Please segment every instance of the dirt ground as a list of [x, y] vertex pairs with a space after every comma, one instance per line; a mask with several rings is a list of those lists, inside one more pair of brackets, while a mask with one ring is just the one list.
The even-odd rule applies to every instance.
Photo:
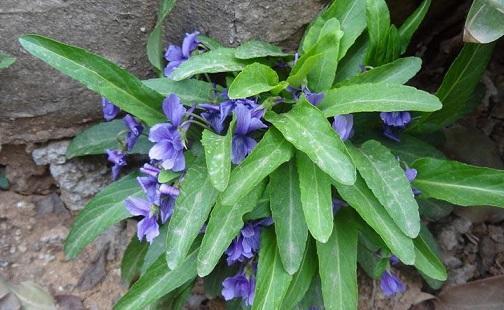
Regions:
[[[133, 222], [114, 227], [92, 245], [86, 248], [76, 260], [67, 260], [63, 253], [63, 242], [77, 213], [68, 211], [59, 198], [57, 190], [42, 169], [28, 185], [41, 190], [31, 192], [19, 191], [0, 191], [0, 275], [12, 284], [32, 280], [45, 288], [56, 300], [61, 309], [111, 309], [112, 305], [127, 289], [120, 277], [120, 258], [135, 229]], [[458, 208], [451, 214], [428, 224], [439, 243], [443, 259], [449, 271], [449, 277], [444, 289], [476, 280], [504, 275], [504, 214], [502, 209], [477, 207], [473, 208]], [[502, 52], [504, 46], [501, 42], [483, 79], [486, 95], [482, 103], [475, 112], [461, 120], [458, 125], [446, 131], [447, 141], [443, 147], [451, 158], [496, 168], [504, 168], [504, 56]], [[423, 56], [424, 68], [412, 84], [433, 92], [460, 47], [460, 28], [464, 14], [455, 11], [451, 21], [438, 24], [435, 30], [428, 25], [416, 39], [409, 53]], [[430, 289], [420, 276], [409, 268], [401, 266], [396, 271], [409, 287], [406, 293], [388, 300], [380, 292], [379, 283], [372, 281], [361, 273], [359, 279], [360, 309], [431, 309], [433, 301], [421, 302], [434, 296], [440, 292]], [[222, 302], [205, 300], [199, 284], [191, 301], [191, 308], [210, 309], [222, 309]]]

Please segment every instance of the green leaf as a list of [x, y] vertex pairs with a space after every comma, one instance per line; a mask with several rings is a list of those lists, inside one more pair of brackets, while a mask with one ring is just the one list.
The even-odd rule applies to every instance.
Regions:
[[326, 242], [329, 238], [333, 229], [333, 217], [331, 191], [331, 180], [329, 176], [322, 171], [303, 153], [298, 151], [296, 155], [297, 168], [299, 175], [299, 182], [302, 206], [307, 226], [312, 236], [317, 240], [321, 242]]
[[347, 153], [346, 147], [338, 135], [332, 128], [330, 124], [327, 120], [317, 108], [313, 106], [303, 97], [288, 113], [278, 114], [272, 112], [268, 112], [265, 118], [281, 131], [285, 138], [297, 148], [307, 154], [314, 163], [318, 165], [320, 169], [326, 173], [338, 182], [350, 185], [355, 182], [355, 168]]
[[[71, 158], [79, 156], [105, 154], [107, 149], [114, 149], [119, 148], [118, 138], [124, 140], [127, 129], [123, 121], [121, 120], [112, 120], [114, 121], [99, 123], [88, 128], [79, 134], [73, 139], [68, 148], [65, 156], [70, 159]], [[127, 153], [131, 154], [148, 154], [152, 144], [145, 135], [141, 135], [132, 150]]]
[[336, 74], [335, 79], [335, 83], [341, 82], [358, 74], [362, 72], [362, 67], [366, 54], [368, 43], [367, 35], [364, 34], [359, 37], [355, 43], [348, 51], [347, 55], [340, 60]]
[[501, 0], [474, 0], [474, 1], [468, 14], [464, 29], [464, 42], [481, 43], [489, 43], [495, 41], [504, 35], [504, 25], [503, 21], [504, 17], [504, 2]]
[[446, 74], [441, 85], [436, 94], [443, 104], [443, 108], [435, 113], [427, 113], [423, 114], [413, 122], [408, 131], [432, 133], [449, 125], [456, 121], [461, 116], [457, 111], [466, 110], [466, 106], [472, 94], [476, 88], [485, 70], [490, 59], [495, 45], [493, 44], [486, 45], [472, 44], [466, 44], [455, 60]]
[[211, 183], [217, 190], [221, 192], [225, 190], [229, 181], [231, 170], [231, 154], [232, 140], [234, 124], [234, 119], [229, 128], [227, 134], [222, 136], [205, 129], [202, 134], [201, 142], [204, 148], [207, 168]]
[[324, 305], [323, 300], [321, 288], [320, 277], [316, 274], [308, 290], [298, 305], [293, 309], [300, 310], [304, 310], [312, 308], [319, 309], [324, 309]]
[[303, 40], [302, 46], [302, 50], [307, 51], [310, 47], [314, 45], [319, 37], [320, 31], [326, 21], [332, 18], [337, 18], [341, 24], [341, 29], [344, 33], [340, 43], [339, 59], [342, 59], [366, 27], [366, 21], [365, 0], [340, 0], [336, 1], [333, 1], [329, 7], [321, 13], [319, 17], [313, 22]]
[[327, 243], [321, 243], [317, 242], [317, 249], [319, 264], [319, 273], [321, 278], [322, 290], [324, 304], [326, 309], [357, 309], [358, 301], [357, 276], [357, 257], [358, 233], [356, 228], [353, 224], [353, 210], [347, 208], [343, 208], [336, 214], [333, 232]]
[[203, 35], [198, 35], [198, 40], [206, 47], [210, 50], [213, 50], [221, 48], [225, 47], [220, 43], [220, 42], [213, 38]]
[[0, 69], [3, 69], [8, 67], [14, 63], [16, 59], [16, 58], [4, 53], [0, 52]]
[[161, 225], [159, 230], [159, 234], [148, 247], [148, 249], [144, 257], [142, 266], [140, 270], [143, 275], [156, 260], [166, 252], [166, 237], [168, 230], [168, 223]]
[[254, 40], [243, 43], [238, 48], [237, 46], [235, 53], [235, 57], [239, 59], [247, 59], [267, 57], [284, 57], [291, 55], [283, 52], [282, 52], [281, 48], [267, 42]]
[[258, 185], [247, 195], [234, 205], [224, 205], [218, 202], [212, 211], [201, 246], [198, 256], [198, 274], [202, 277], [210, 274], [227, 248], [228, 248], [232, 241], [239, 233], [244, 224], [242, 218], [244, 214], [253, 210], [264, 190], [264, 182]]
[[363, 218], [366, 223], [374, 229], [383, 240], [389, 249], [404, 263], [408, 265], [413, 265], [415, 260], [415, 255], [413, 241], [405, 235], [402, 232], [390, 217], [382, 206], [365, 184], [362, 178], [359, 177], [353, 186], [348, 186], [337, 183], [333, 183], [341, 197]]
[[220, 48], [215, 50], [212, 50], [202, 54], [193, 56], [188, 60], [183, 63], [172, 72], [170, 78], [176, 81], [186, 79], [197, 74], [208, 73], [217, 73], [224, 72], [241, 71], [248, 63], [249, 65], [251, 61], [237, 59], [234, 55], [236, 50], [232, 48]]
[[373, 84], [360, 84], [340, 87], [327, 91], [322, 101], [318, 107], [323, 112], [326, 117], [343, 114], [362, 112], [374, 112], [379, 111], [383, 112], [404, 111], [433, 111], [441, 109], [441, 103], [437, 97], [413, 87], [395, 84], [377, 83]]
[[163, 37], [163, 23], [168, 14], [169, 14], [175, 5], [176, 1], [174, 0], [161, 0], [160, 5], [160, 9], [158, 14], [158, 18], [155, 26], [152, 31], [149, 35], [147, 43], [147, 55], [150, 62], [157, 70], [159, 73], [163, 72], [163, 46], [161, 40], [162, 35]]
[[307, 227], [305, 223], [301, 201], [300, 194], [299, 178], [294, 161], [290, 161], [281, 166], [270, 175], [270, 206], [273, 220], [275, 224], [275, 230], [278, 242], [280, 257], [285, 270], [292, 276], [299, 268], [302, 260], [308, 234]]
[[196, 249], [189, 255], [183, 261], [176, 269], [170, 270], [167, 265], [164, 257], [159, 257], [156, 261], [134, 285], [129, 290], [117, 303], [113, 308], [117, 310], [132, 309], [142, 309], [153, 302], [176, 289], [192, 279], [196, 277], [196, 258], [198, 250]]
[[264, 92], [267, 92], [275, 88], [279, 82], [279, 78], [276, 72], [268, 66], [258, 63], [253, 63], [243, 68], [243, 69], [233, 81], [229, 88], [228, 94], [229, 98], [233, 99], [244, 98], [254, 96]]
[[452, 212], [454, 208], [452, 204], [441, 200], [431, 199], [418, 199], [419, 209], [420, 215], [424, 218], [432, 222], [436, 222], [443, 218], [447, 216]]
[[180, 177], [181, 173], [170, 171], [172, 170], [161, 170], [158, 176], [158, 182], [161, 183], [168, 183], [174, 180], [179, 177]]
[[382, 58], [381, 58], [380, 62], [375, 65], [381, 64], [385, 64], [393, 61], [399, 58], [401, 54], [401, 40], [398, 29], [394, 26], [396, 25], [391, 25], [389, 31], [387, 38], [387, 47], [384, 54], [381, 55], [386, 57]]
[[140, 80], [123, 69], [109, 61], [97, 55], [91, 53], [83, 49], [61, 43], [51, 39], [36, 35], [24, 35], [19, 40], [22, 46], [33, 55], [41, 59], [51, 66], [82, 83], [87, 87], [108, 99], [123, 110], [139, 118], [144, 121], [150, 126], [162, 122], [166, 119], [160, 108], [163, 96], [142, 84]]
[[167, 96], [174, 93], [181, 99], [182, 103], [188, 106], [192, 106], [195, 103], [204, 103], [213, 102], [215, 99], [214, 91], [215, 92], [214, 86], [210, 83], [194, 79], [189, 79], [180, 81], [176, 81], [166, 78], [158, 78], [156, 79], [151, 79], [142, 81], [144, 85], [156, 91], [164, 96]]
[[414, 77], [421, 68], [422, 62], [420, 58], [414, 57], [408, 57], [404, 58], [400, 58], [390, 63], [377, 67], [334, 85], [338, 87], [356, 84], [373, 83], [383, 83], [404, 84]]
[[317, 259], [313, 239], [308, 238], [306, 247], [304, 252], [299, 270], [293, 276], [280, 309], [294, 309], [297, 304], [301, 301], [310, 287], [311, 284], [317, 270], [317, 264], [315, 263]]
[[257, 268], [257, 281], [254, 302], [252, 308], [253, 310], [260, 309], [278, 309], [282, 304], [292, 278], [283, 268], [281, 261], [279, 252], [275, 238], [275, 234], [272, 228], [264, 229], [261, 234], [261, 246], [259, 254], [259, 260]]
[[243, 216], [244, 221], [248, 221], [252, 220], [261, 219], [267, 217], [271, 217], [270, 205], [269, 196], [269, 191], [267, 187], [263, 194], [263, 197], [258, 200], [257, 205], [252, 211], [248, 213]]
[[228, 187], [222, 194], [222, 204], [227, 205], [233, 205], [246, 195], [262, 181], [266, 177], [283, 163], [289, 160], [293, 154], [293, 149], [291, 144], [286, 141], [276, 129], [270, 128], [265, 134], [249, 156], [232, 171]]
[[176, 201], [174, 211], [168, 226], [168, 232], [166, 238], [166, 261], [170, 269], [174, 269], [182, 263], [190, 249], [191, 245], [198, 235], [217, 199], [218, 192], [211, 184], [203, 158], [200, 158], [188, 167], [180, 189], [180, 194]]
[[84, 247], [90, 243], [99, 235], [112, 225], [131, 216], [126, 208], [123, 201], [130, 196], [138, 197], [144, 194], [136, 179], [137, 174], [130, 174], [107, 186], [91, 200], [79, 214], [73, 224], [69, 234], [65, 242], [64, 250], [67, 257], [72, 258], [76, 257]]
[[123, 255], [121, 266], [121, 276], [122, 280], [129, 284], [133, 282], [140, 274], [140, 271], [143, 264], [144, 258], [149, 247], [149, 244], [146, 242], [141, 242], [135, 234], [132, 238], [125, 251]]
[[[367, 248], [359, 241], [358, 248], [358, 262], [361, 267], [371, 279], [379, 279], [383, 273], [389, 265], [389, 257], [383, 257], [378, 255], [374, 252]], [[362, 234], [359, 235], [362, 236]]]
[[431, 4], [431, 0], [424, 0], [419, 6], [402, 24], [399, 29], [399, 34], [401, 41], [401, 53], [405, 52], [411, 40], [411, 39], [425, 17], [428, 11]]
[[416, 160], [412, 165], [418, 172], [417, 177], [413, 183], [413, 186], [421, 190], [423, 195], [434, 198], [444, 200], [457, 205], [466, 206], [470, 206], [489, 205], [499, 207], [504, 207], [504, 171], [465, 164], [455, 161], [451, 161], [428, 158]]
[[366, 60], [366, 64], [374, 66], [383, 64], [379, 62], [379, 58], [387, 51], [387, 40], [390, 28], [390, 14], [385, 0], [367, 0], [366, 5], [367, 24], [370, 44], [367, 53]]
[[392, 141], [389, 139], [380, 137], [380, 142], [390, 149], [393, 154], [399, 157], [401, 161], [404, 161], [409, 164], [420, 158], [427, 157], [431, 157], [441, 159], [445, 158], [444, 154], [433, 146], [423, 141], [412, 136], [405, 134], [401, 134], [401, 142]]
[[441, 281], [445, 281], [447, 278], [447, 272], [445, 267], [443, 263], [439, 257], [436, 253], [434, 249], [431, 248], [428, 242], [428, 238], [427, 234], [430, 234], [424, 226], [419, 235], [414, 241], [415, 251], [416, 255], [415, 262], [415, 267], [424, 274], [431, 278]]
[[368, 140], [358, 149], [354, 147], [350, 148], [353, 160], [360, 174], [364, 179], [368, 186], [403, 233], [412, 238], [416, 237], [420, 230], [420, 220], [417, 203], [412, 192], [411, 186], [402, 169], [398, 161], [390, 151], [378, 142], [373, 140]]
[[[204, 289], [205, 295], [211, 299], [221, 296], [221, 292], [223, 287], [222, 283], [227, 277], [231, 277], [237, 274], [239, 270], [237, 264], [233, 266], [228, 266], [226, 259], [221, 259], [216, 266], [212, 272], [208, 275], [204, 277]], [[198, 256], [202, 253], [200, 249]]]

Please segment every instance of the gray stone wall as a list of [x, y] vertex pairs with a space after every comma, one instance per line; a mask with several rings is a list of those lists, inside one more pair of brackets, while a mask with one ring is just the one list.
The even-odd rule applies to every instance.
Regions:
[[[23, 34], [32, 33], [46, 35], [67, 43], [77, 45], [102, 55], [126, 68], [141, 78], [153, 76], [145, 54], [145, 44], [148, 34], [155, 22], [158, 0], [0, 0], [0, 49], [17, 57], [17, 62], [8, 69], [0, 71], [0, 144], [21, 144], [46, 141], [74, 135], [81, 127], [100, 118], [100, 105], [98, 96], [82, 87], [79, 83], [68, 78], [22, 50], [16, 39]], [[230, 0], [180, 0], [166, 22], [166, 42], [179, 42], [185, 32], [197, 30], [216, 38], [226, 45], [234, 45], [251, 38], [257, 38], [280, 44], [288, 49], [294, 46], [304, 28], [324, 5], [324, 1], [314, 0]]]

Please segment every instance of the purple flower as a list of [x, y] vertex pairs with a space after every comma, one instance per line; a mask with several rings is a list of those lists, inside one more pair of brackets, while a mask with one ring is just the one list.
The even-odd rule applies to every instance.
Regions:
[[180, 99], [174, 94], [172, 94], [163, 101], [163, 110], [170, 123], [166, 123], [158, 124], [152, 127], [149, 134], [149, 140], [156, 143], [149, 151], [149, 156], [151, 159], [161, 161], [161, 166], [165, 169], [176, 171], [181, 171], [185, 169], [184, 146], [182, 139], [177, 127], [181, 125], [186, 110], [180, 102]]
[[238, 236], [234, 239], [229, 247], [226, 251], [227, 257], [227, 261], [228, 265], [232, 265], [237, 262], [243, 262], [253, 257], [259, 248], [260, 236], [260, 230], [261, 226], [268, 226], [272, 224], [272, 218], [266, 218], [259, 221], [247, 223], [241, 230]]
[[343, 141], [345, 141], [349, 139], [353, 136], [354, 131], [353, 130], [353, 115], [351, 114], [346, 114], [344, 115], [336, 115], [332, 124], [333, 129], [335, 130]]
[[385, 271], [382, 275], [380, 281], [380, 286], [384, 295], [387, 297], [390, 297], [395, 295], [399, 293], [403, 293], [406, 289], [404, 284], [394, 275], [390, 272], [389, 271]]
[[235, 109], [236, 117], [237, 121], [232, 143], [232, 162], [235, 164], [239, 164], [253, 149], [257, 143], [254, 139], [248, 136], [252, 132], [262, 128], [268, 127], [260, 120], [264, 112], [261, 107], [257, 107], [252, 110], [244, 104], [238, 103]]
[[120, 173], [121, 168], [127, 165], [126, 158], [126, 154], [121, 151], [122, 150], [117, 150], [107, 149], [106, 152], [108, 156], [108, 161], [113, 163], [112, 170], [112, 179], [113, 181], [117, 180], [118, 177]]
[[231, 277], [227, 277], [223, 282], [223, 288], [221, 293], [226, 301], [236, 298], [242, 298], [246, 306], [252, 305], [254, 299], [256, 282], [255, 277], [252, 273], [248, 278], [243, 271]]
[[215, 132], [219, 134], [223, 134], [225, 123], [226, 118], [230, 115], [232, 111], [235, 107], [235, 103], [229, 100], [222, 103], [218, 105], [206, 104], [201, 104], [198, 106], [206, 111], [201, 113], [201, 115], [210, 125]]
[[145, 237], [148, 242], [151, 243], [155, 237], [159, 235], [159, 226], [157, 221], [159, 217], [164, 224], [169, 218], [173, 212], [175, 201], [179, 193], [178, 189], [172, 186], [167, 185], [165, 186], [174, 188], [170, 190], [161, 190], [163, 185], [159, 185], [156, 178], [151, 176], [146, 176], [136, 178], [146, 195], [147, 200], [135, 197], [130, 197], [125, 200], [126, 207], [131, 214], [135, 216], [141, 216], [145, 217], [137, 223], [137, 236], [140, 241]]
[[322, 101], [324, 97], [324, 93], [320, 92], [321, 93], [315, 93], [309, 90], [310, 89], [306, 86], [303, 86], [302, 89], [303, 93], [305, 94], [306, 98], [312, 105], [316, 106]]
[[147, 163], [145, 163], [143, 167], [140, 168], [140, 171], [143, 173], [157, 178], [161, 170], [155, 166], [151, 164]]
[[164, 76], [169, 76], [173, 71], [176, 68], [181, 64], [190, 58], [191, 54], [197, 47], [200, 42], [197, 39], [197, 37], [200, 33], [196, 31], [190, 34], [186, 34], [181, 47], [174, 45], [169, 45], [165, 54], [165, 59], [169, 62], [164, 71]]
[[[410, 183], [414, 181], [417, 175], [417, 170], [413, 168], [407, 168], [404, 172], [407, 178]], [[417, 196], [421, 194], [421, 191], [415, 188], [412, 188], [413, 193], [416, 197]]]
[[397, 256], [393, 255], [389, 258], [391, 264], [394, 265], [400, 264], [398, 263], [400, 262]]
[[395, 127], [403, 128], [408, 124], [411, 122], [411, 116], [409, 112], [381, 112], [380, 114], [380, 118], [381, 118], [385, 125]]
[[130, 151], [132, 150], [138, 139], [142, 133], [144, 128], [135, 118], [128, 114], [123, 118], [123, 120], [125, 124], [128, 129], [128, 131], [126, 139], [127, 150]]
[[109, 121], [113, 119], [117, 116], [120, 111], [120, 109], [107, 99], [103, 97], [102, 98], [101, 100], [103, 111], [104, 120]]
[[340, 199], [334, 198], [333, 197], [332, 204], [333, 215], [336, 215], [341, 208], [347, 205], [346, 204], [346, 203]]

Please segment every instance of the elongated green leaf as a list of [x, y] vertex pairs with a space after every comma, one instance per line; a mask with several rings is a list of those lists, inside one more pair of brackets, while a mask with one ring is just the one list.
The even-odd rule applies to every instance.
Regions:
[[300, 302], [294, 309], [297, 310], [302, 310], [314, 308], [315, 309], [324, 309], [323, 296], [322, 298], [321, 283], [320, 278], [317, 274], [313, 279], [311, 284], [307, 292], [303, 298]]
[[468, 14], [464, 29], [464, 41], [474, 43], [489, 43], [498, 39], [504, 35], [504, 2], [501, 0], [474, 0], [474, 1]]
[[266, 119], [282, 132], [285, 138], [297, 148], [307, 154], [313, 162], [319, 166], [321, 170], [326, 173], [338, 182], [350, 185], [355, 181], [355, 168], [347, 153], [346, 147], [337, 134], [332, 128], [330, 124], [318, 109], [312, 105], [303, 97], [289, 113], [278, 114], [269, 111], [266, 115]]
[[83, 49], [61, 43], [51, 39], [36, 35], [26, 35], [19, 38], [20, 43], [28, 52], [44, 61], [51, 66], [82, 83], [87, 87], [105, 97], [123, 110], [139, 118], [144, 121], [150, 126], [165, 120], [165, 116], [161, 112], [160, 106], [163, 99], [163, 96], [142, 84], [142, 82], [128, 72], [109, 61], [97, 55], [91, 53]]
[[203, 277], [209, 274], [214, 268], [222, 255], [229, 246], [232, 241], [239, 233], [244, 224], [242, 218], [244, 214], [253, 210], [262, 194], [265, 185], [264, 182], [257, 186], [247, 195], [234, 205], [224, 205], [218, 202], [212, 211], [200, 249], [198, 256], [198, 274]]
[[302, 206], [307, 226], [312, 236], [317, 240], [321, 242], [326, 242], [329, 238], [333, 229], [333, 219], [331, 192], [331, 180], [329, 176], [322, 171], [303, 153], [298, 151], [296, 155], [297, 168], [299, 176], [299, 182]]
[[201, 142], [205, 150], [205, 155], [208, 173], [212, 184], [218, 191], [224, 191], [228, 185], [231, 169], [231, 150], [234, 121], [230, 126], [226, 135], [224, 137], [205, 129], [203, 132]]
[[198, 35], [198, 40], [206, 47], [210, 50], [214, 50], [219, 48], [223, 48], [224, 47], [220, 42], [213, 38], [203, 35]]
[[129, 284], [135, 280], [140, 274], [141, 266], [142, 268], [144, 258], [149, 247], [149, 243], [139, 241], [138, 236], [134, 235], [131, 240], [126, 249], [123, 255], [121, 266], [121, 276], [122, 280]]
[[136, 180], [136, 174], [130, 174], [111, 184], [106, 187], [91, 200], [79, 214], [73, 224], [69, 234], [65, 242], [64, 250], [67, 257], [72, 258], [76, 257], [84, 247], [90, 243], [100, 234], [112, 225], [122, 220], [131, 216], [124, 205], [124, 200], [131, 196], [142, 196], [143, 192]]
[[231, 48], [221, 48], [214, 50], [212, 50], [202, 54], [193, 56], [174, 70], [170, 77], [172, 80], [179, 81], [188, 78], [197, 74], [206, 73], [215, 73], [224, 72], [241, 71], [246, 65], [251, 63], [251, 61], [235, 58], [235, 49]]
[[229, 98], [233, 99], [244, 98], [254, 96], [264, 92], [267, 92], [275, 88], [279, 82], [279, 78], [276, 72], [268, 66], [258, 63], [253, 63], [243, 68], [243, 69], [233, 81], [229, 88], [228, 93]]
[[346, 54], [350, 47], [354, 44], [356, 40], [366, 27], [366, 13], [365, 8], [366, 4], [365, 0], [339, 0], [337, 1], [333, 1], [329, 7], [321, 13], [319, 17], [313, 22], [303, 40], [302, 48], [305, 52], [312, 46], [314, 45], [319, 37], [320, 31], [326, 21], [332, 18], [337, 18], [341, 24], [341, 29], [344, 33], [340, 43], [339, 59], [342, 59]]
[[163, 23], [168, 14], [169, 14], [175, 5], [176, 0], [161, 0], [160, 5], [160, 9], [158, 14], [158, 18], [155, 26], [152, 31], [149, 35], [147, 43], [147, 55], [150, 62], [157, 70], [159, 72], [163, 72], [163, 47], [161, 42], [161, 38], [163, 35]]
[[326, 309], [357, 309], [358, 300], [357, 277], [357, 258], [358, 232], [352, 220], [353, 214], [353, 210], [347, 208], [343, 208], [336, 214], [333, 232], [327, 243], [317, 243], [317, 249], [319, 264], [319, 273], [321, 278], [322, 290], [324, 304]]
[[252, 308], [253, 310], [260, 309], [278, 309], [282, 303], [292, 278], [283, 268], [281, 261], [279, 252], [275, 238], [275, 234], [272, 228], [264, 230], [261, 234], [261, 248], [259, 254], [259, 260], [257, 270], [257, 281], [254, 302]]
[[243, 218], [245, 222], [246, 221], [261, 219], [267, 217], [271, 217], [270, 205], [269, 196], [269, 191], [267, 187], [264, 192], [262, 197], [258, 200], [257, 205], [252, 211], [245, 214]]
[[393, 61], [399, 58], [401, 53], [401, 40], [398, 29], [393, 25], [391, 25], [388, 33], [387, 40], [386, 50], [379, 53], [379, 56], [376, 58], [378, 62], [374, 65], [382, 65]]
[[142, 265], [140, 271], [142, 274], [145, 273], [156, 260], [166, 252], [166, 237], [168, 230], [168, 222], [160, 227], [159, 231], [159, 235], [154, 240], [150, 245], [149, 243], [148, 249], [144, 257]]
[[174, 290], [183, 285], [188, 281], [196, 277], [196, 262], [197, 250], [194, 250], [191, 254], [187, 256], [177, 269], [170, 270], [167, 265], [163, 256], [159, 257], [156, 261], [117, 303], [113, 308], [117, 310], [132, 309], [132, 310], [141, 309]]
[[345, 114], [361, 112], [371, 112], [380, 111], [384, 112], [403, 111], [433, 111], [441, 109], [441, 103], [437, 97], [413, 87], [395, 84], [377, 83], [373, 84], [360, 84], [341, 87], [327, 91], [322, 101], [318, 107], [327, 117], [341, 114]]
[[391, 150], [392, 153], [400, 158], [401, 161], [404, 161], [409, 164], [420, 158], [427, 157], [431, 157], [441, 159], [445, 158], [444, 154], [433, 146], [423, 141], [412, 136], [405, 134], [401, 134], [401, 142], [396, 142], [386, 138], [380, 138], [379, 141]]
[[370, 44], [367, 53], [366, 60], [366, 64], [374, 66], [384, 64], [380, 62], [380, 58], [387, 52], [387, 40], [390, 28], [390, 14], [385, 0], [366, 0], [366, 8], [367, 24]]
[[177, 198], [173, 214], [168, 225], [168, 230], [166, 238], [166, 261], [170, 269], [174, 269], [183, 262], [189, 250], [191, 245], [198, 235], [209, 214], [212, 207], [215, 203], [217, 198], [218, 192], [212, 185], [209, 178], [205, 164], [204, 159], [200, 157], [188, 168], [180, 189], [180, 194]]
[[294, 274], [280, 309], [293, 309], [303, 298], [310, 287], [311, 284], [317, 270], [317, 264], [315, 263], [317, 258], [313, 239], [308, 238], [307, 242], [299, 270], [299, 271]]
[[430, 158], [416, 160], [412, 165], [418, 172], [417, 177], [412, 185], [421, 190], [423, 195], [434, 198], [447, 201], [457, 205], [468, 206], [489, 205], [499, 207], [504, 207], [504, 171], [500, 170], [469, 165], [454, 161], [441, 160]]
[[170, 170], [161, 170], [159, 174], [158, 175], [158, 182], [161, 183], [168, 183], [176, 179], [176, 178], [180, 177], [181, 173], [179, 172], [174, 172]]
[[183, 104], [191, 106], [195, 103], [204, 103], [213, 102], [215, 99], [215, 87], [210, 83], [194, 79], [189, 79], [180, 81], [176, 81], [166, 78], [159, 78], [155, 79], [143, 80], [143, 84], [152, 89], [165, 96], [175, 93], [181, 100]]
[[[66, 152], [66, 157], [70, 158], [87, 155], [105, 154], [107, 149], [117, 149], [119, 146], [119, 140], [124, 140], [127, 128], [125, 126], [122, 120], [113, 120], [113, 121], [96, 124], [88, 128], [79, 134], [73, 139]], [[147, 154], [152, 144], [147, 138], [147, 137], [142, 134], [132, 150], [132, 151], [127, 152], [131, 154]]]
[[390, 151], [378, 142], [370, 139], [359, 148], [350, 148], [353, 160], [360, 174], [364, 179], [368, 186], [403, 233], [412, 238], [416, 237], [420, 230], [420, 219], [418, 209], [418, 205], [415, 199], [409, 182], [400, 166], [398, 161]]
[[433, 222], [439, 221], [441, 219], [447, 216], [452, 212], [454, 208], [453, 204], [449, 203], [445, 201], [433, 199], [418, 199], [419, 209], [420, 214], [423, 218]]
[[415, 260], [415, 255], [413, 241], [405, 235], [393, 221], [379, 202], [365, 184], [362, 178], [359, 177], [353, 186], [348, 186], [337, 183], [333, 183], [341, 196], [364, 220], [367, 224], [373, 228], [383, 240], [389, 249], [404, 263], [408, 265], [413, 265]]
[[416, 120], [413, 123], [408, 130], [415, 132], [434, 132], [445, 127], [455, 122], [460, 115], [457, 111], [466, 110], [466, 106], [481, 78], [493, 52], [494, 44], [485, 45], [473, 44], [466, 44], [453, 63], [445, 76], [441, 85], [436, 94], [443, 104], [443, 108], [435, 113], [426, 113]]
[[431, 0], [424, 0], [420, 5], [402, 24], [399, 29], [399, 34], [401, 41], [401, 53], [405, 52], [414, 34], [420, 25], [427, 13], [431, 4]]
[[415, 267], [419, 270], [424, 274], [431, 278], [441, 281], [445, 281], [447, 278], [447, 272], [445, 267], [443, 263], [439, 257], [436, 253], [434, 249], [431, 248], [427, 240], [428, 236], [427, 237], [428, 232], [425, 227], [422, 227], [419, 235], [414, 241], [415, 251], [416, 255], [415, 262]]
[[242, 44], [236, 49], [235, 53], [235, 57], [239, 59], [247, 59], [267, 57], [283, 57], [290, 56], [290, 54], [285, 53], [278, 47], [274, 45], [264, 41], [252, 40]]
[[246, 195], [262, 181], [266, 177], [283, 163], [289, 160], [293, 154], [293, 148], [291, 144], [286, 141], [276, 129], [270, 128], [265, 134], [261, 140], [256, 146], [250, 155], [232, 171], [228, 187], [222, 194], [222, 204], [227, 205], [233, 205]]
[[307, 239], [308, 233], [304, 218], [300, 195], [299, 179], [295, 163], [294, 161], [290, 161], [281, 166], [270, 175], [270, 205], [280, 252], [280, 257], [285, 269], [291, 276], [298, 270], [302, 261]]
[[358, 262], [360, 266], [366, 273], [370, 278], [375, 279], [379, 279], [388, 266], [389, 264], [389, 257], [382, 257], [378, 255], [374, 252], [367, 248], [359, 241], [358, 248]]
[[15, 61], [17, 59], [7, 54], [0, 52], [0, 69], [3, 69], [8, 67], [14, 63]]
[[374, 83], [389, 83], [404, 84], [414, 77], [421, 67], [422, 62], [420, 58], [414, 57], [407, 57], [398, 59], [390, 63], [372, 69], [366, 72], [360, 74], [352, 78], [348, 79], [334, 85], [338, 87], [355, 84]]
[[336, 74], [335, 79], [335, 83], [341, 82], [358, 74], [362, 72], [364, 61], [366, 55], [366, 51], [368, 46], [368, 41], [367, 34], [364, 34], [359, 37], [355, 43], [348, 51], [347, 55], [340, 60]]

